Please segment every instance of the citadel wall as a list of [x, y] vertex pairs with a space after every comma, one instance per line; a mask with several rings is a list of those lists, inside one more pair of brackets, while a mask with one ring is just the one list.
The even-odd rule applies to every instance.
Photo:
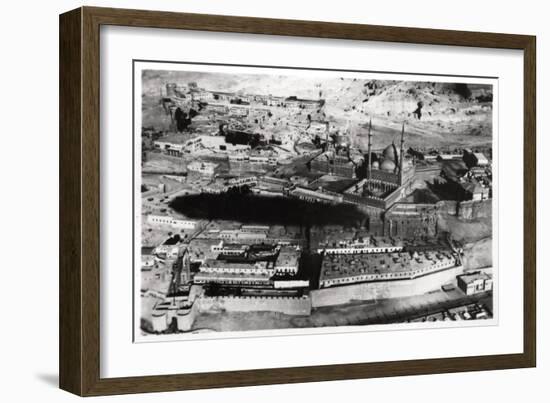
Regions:
[[463, 266], [457, 266], [446, 270], [413, 279], [374, 282], [370, 282], [326, 288], [310, 291], [312, 308], [349, 303], [355, 300], [365, 300], [395, 298], [399, 298], [422, 294], [438, 289], [441, 285], [455, 280], [457, 275], [462, 274], [463, 270]]
[[472, 200], [459, 202], [457, 201], [441, 201], [436, 204], [438, 210], [449, 215], [456, 216], [460, 219], [469, 220], [483, 218], [490, 218], [492, 214], [492, 198], [487, 200]]
[[223, 310], [230, 312], [270, 311], [280, 312], [289, 315], [311, 315], [311, 299], [309, 296], [297, 297], [241, 297], [227, 296], [225, 297], [202, 297], [196, 300], [198, 302], [200, 312], [216, 311]]

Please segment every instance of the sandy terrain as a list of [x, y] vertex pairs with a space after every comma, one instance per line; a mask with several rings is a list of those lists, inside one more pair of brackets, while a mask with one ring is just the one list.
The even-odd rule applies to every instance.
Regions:
[[[153, 126], [160, 130], [169, 130], [170, 120], [158, 101], [166, 83], [175, 82], [182, 84], [193, 82], [204, 89], [252, 94], [271, 94], [277, 96], [295, 96], [312, 99], [324, 99], [326, 103], [324, 110], [327, 119], [343, 131], [349, 131], [351, 143], [365, 149], [366, 135], [365, 126], [372, 117], [373, 123], [373, 144], [375, 148], [385, 147], [391, 141], [399, 138], [402, 122], [406, 121], [407, 145], [414, 147], [446, 147], [486, 145], [491, 143], [492, 127], [492, 88], [487, 85], [470, 85], [466, 87], [451, 83], [442, 83], [411, 81], [370, 80], [332, 77], [327, 78], [249, 74], [234, 75], [187, 72], [150, 71], [145, 74], [143, 101], [143, 127]], [[420, 119], [413, 113], [418, 107], [422, 103]], [[274, 125], [270, 130], [279, 129]]]
[[493, 245], [492, 238], [485, 238], [474, 242], [466, 244], [464, 248], [463, 264], [465, 269], [469, 270], [481, 268], [493, 266], [492, 253], [492, 249]]

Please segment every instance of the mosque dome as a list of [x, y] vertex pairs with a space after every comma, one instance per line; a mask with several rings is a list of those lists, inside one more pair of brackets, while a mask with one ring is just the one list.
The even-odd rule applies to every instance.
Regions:
[[379, 163], [378, 161], [374, 161], [371, 166], [372, 166], [373, 169], [379, 169]]
[[394, 172], [396, 168], [396, 164], [395, 163], [392, 159], [386, 159], [381, 163], [380, 168], [380, 169], [389, 172]]
[[389, 145], [383, 150], [383, 157], [384, 159], [388, 159], [394, 162], [396, 164], [400, 156], [400, 150], [396, 147], [394, 143], [393, 143]]

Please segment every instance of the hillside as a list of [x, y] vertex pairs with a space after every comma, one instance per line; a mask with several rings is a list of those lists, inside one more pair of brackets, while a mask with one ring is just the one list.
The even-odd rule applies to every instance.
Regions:
[[406, 121], [407, 145], [415, 147], [434, 147], [445, 146], [468, 147], [490, 144], [492, 140], [492, 122], [493, 116], [492, 89], [491, 85], [411, 81], [371, 80], [331, 77], [326, 78], [278, 75], [209, 73], [172, 71], [144, 71], [143, 76], [143, 100], [158, 99], [166, 83], [174, 82], [185, 85], [193, 82], [203, 89], [249, 94], [270, 94], [276, 96], [295, 96], [305, 98], [326, 100], [325, 114], [337, 129], [349, 133], [351, 143], [364, 148], [366, 140], [366, 126], [371, 118], [373, 123], [374, 147], [382, 147], [399, 137], [402, 123]]

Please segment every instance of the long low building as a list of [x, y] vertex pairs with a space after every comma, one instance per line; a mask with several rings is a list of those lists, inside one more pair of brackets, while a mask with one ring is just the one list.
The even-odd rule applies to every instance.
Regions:
[[317, 289], [311, 291], [312, 307], [319, 307], [343, 304], [349, 303], [355, 301], [363, 301], [379, 299], [400, 298], [424, 294], [428, 292], [441, 289], [442, 284], [446, 284], [455, 280], [457, 275], [462, 274], [464, 270], [463, 266], [459, 265], [443, 270], [437, 271], [421, 277], [412, 278], [394, 279], [391, 281], [382, 281], [350, 283], [337, 287], [330, 287]]
[[412, 279], [461, 265], [458, 256], [451, 251], [436, 250], [438, 251], [408, 252], [378, 253], [358, 255], [342, 254], [324, 255], [322, 263], [319, 283], [321, 288], [364, 282], [374, 282]]
[[265, 275], [272, 276], [275, 271], [273, 265], [265, 261], [260, 261], [248, 263], [248, 262], [240, 263], [242, 262], [233, 262], [222, 260], [212, 259], [208, 259], [201, 265], [199, 269], [201, 273], [226, 274], [251, 275]]
[[193, 282], [196, 284], [220, 284], [230, 286], [240, 286], [244, 285], [255, 286], [267, 286], [271, 284], [270, 281], [271, 276], [264, 273], [252, 274], [227, 273], [209, 272], [200, 272], [194, 275]]
[[380, 253], [386, 253], [399, 252], [403, 250], [403, 243], [399, 240], [391, 238], [377, 237], [369, 237], [371, 238], [355, 239], [350, 241], [328, 242], [320, 244], [317, 250], [318, 253], [332, 254], [357, 254]]
[[493, 281], [492, 277], [486, 273], [480, 272], [475, 272], [473, 273], [468, 273], [461, 275], [457, 277], [457, 284], [460, 289], [467, 295], [471, 295], [482, 292], [489, 291], [493, 289]]
[[314, 190], [298, 186], [294, 186], [296, 187], [291, 188], [286, 191], [289, 196], [297, 198], [301, 200], [312, 202], [318, 202], [322, 203], [335, 204], [341, 203], [344, 201], [344, 197], [340, 194], [334, 192], [330, 192], [322, 190]]
[[215, 136], [201, 135], [189, 140], [184, 144], [183, 149], [184, 152], [193, 153], [197, 152], [201, 150], [206, 150], [218, 153], [229, 153], [248, 152], [252, 148], [248, 145], [236, 144], [228, 143], [223, 136]]
[[167, 225], [171, 226], [175, 228], [186, 229], [195, 229], [197, 225], [197, 222], [193, 220], [187, 220], [177, 219], [170, 216], [148, 215], [147, 218], [148, 223], [153, 224], [163, 225]]

